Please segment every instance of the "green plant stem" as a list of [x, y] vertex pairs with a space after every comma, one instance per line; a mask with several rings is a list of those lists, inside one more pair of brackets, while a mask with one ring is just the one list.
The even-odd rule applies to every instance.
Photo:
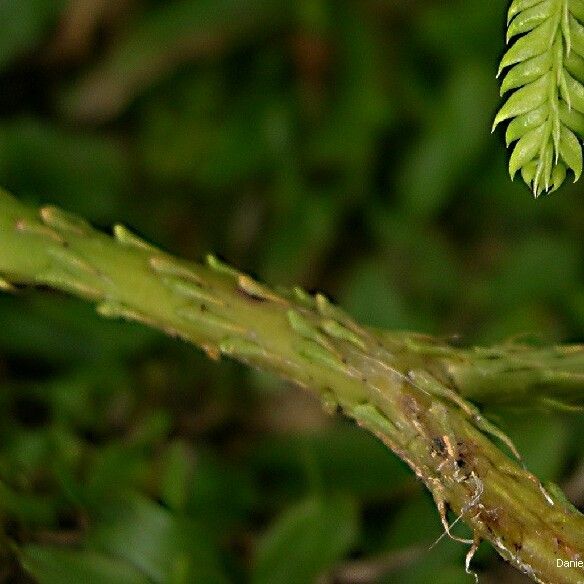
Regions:
[[584, 401], [584, 345], [578, 344], [539, 346], [514, 340], [490, 347], [456, 348], [441, 340], [420, 334], [383, 331], [376, 333], [393, 353], [402, 351], [406, 356], [404, 361], [411, 362], [416, 354], [422, 367], [429, 368], [446, 384], [452, 386], [462, 396], [477, 403], [487, 405], [519, 405], [523, 408], [532, 407], [570, 411], [583, 411]]
[[584, 582], [584, 569], [576, 567], [557, 567], [557, 559], [576, 561], [584, 557], [584, 517], [555, 490], [548, 493], [534, 476], [503, 452], [491, 437], [498, 432], [483, 419], [478, 410], [447, 385], [448, 378], [457, 377], [448, 363], [461, 366], [458, 376], [472, 386], [472, 369], [465, 365], [464, 356], [418, 335], [376, 333], [360, 326], [321, 295], [311, 296], [298, 289], [278, 294], [211, 257], [205, 265], [183, 261], [154, 248], [118, 226], [111, 237], [94, 230], [83, 221], [51, 207], [31, 210], [6, 193], [0, 193], [0, 272], [4, 289], [20, 285], [48, 286], [95, 301], [100, 314], [143, 322], [198, 345], [213, 359], [225, 355], [275, 373], [319, 395], [328, 409], [342, 411], [372, 432], [408, 464], [431, 491], [445, 525], [449, 508], [473, 529], [469, 559], [480, 541], [488, 539], [503, 557], [537, 581], [556, 584]]

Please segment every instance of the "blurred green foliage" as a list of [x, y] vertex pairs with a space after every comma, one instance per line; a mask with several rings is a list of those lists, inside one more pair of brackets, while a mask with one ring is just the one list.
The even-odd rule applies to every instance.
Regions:
[[[297, 284], [326, 291], [366, 324], [461, 336], [464, 343], [490, 343], [515, 334], [533, 334], [544, 340], [581, 340], [584, 322], [583, 259], [584, 204], [578, 184], [535, 202], [525, 186], [508, 182], [502, 133], [490, 135], [490, 121], [499, 104], [495, 71], [502, 52], [506, 2], [397, 0], [6, 0], [0, 3], [0, 184], [32, 203], [52, 202], [79, 213], [103, 228], [121, 220], [157, 243], [193, 259], [211, 249], [272, 284]], [[254, 584], [473, 582], [463, 569], [464, 546], [446, 540], [427, 548], [443, 532], [430, 499], [403, 464], [374, 439], [341, 419], [329, 419], [310, 398], [272, 378], [229, 363], [212, 364], [189, 347], [136, 325], [102, 321], [83, 303], [51, 293], [0, 297], [0, 581], [51, 584], [250, 582]], [[581, 456], [584, 433], [579, 419], [492, 412], [517, 441], [529, 467], [547, 481], [570, 478]], [[510, 576], [486, 545], [474, 563], [486, 580]]]

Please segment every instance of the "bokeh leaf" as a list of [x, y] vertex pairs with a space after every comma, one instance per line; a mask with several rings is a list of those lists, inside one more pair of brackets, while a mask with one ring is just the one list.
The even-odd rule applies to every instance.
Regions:
[[[281, 501], [283, 497], [289, 498], [306, 492], [308, 472], [316, 472], [323, 487], [328, 490], [337, 489], [363, 499], [383, 499], [402, 489], [404, 483], [408, 478], [407, 470], [397, 457], [389, 454], [382, 444], [374, 438], [363, 433], [353, 426], [342, 425], [333, 429], [307, 433], [303, 435], [290, 435], [286, 434], [261, 441], [255, 446], [249, 463], [256, 474], [262, 476], [269, 473], [275, 500]], [[306, 467], [310, 464], [314, 465], [314, 470]]]
[[41, 42], [52, 26], [56, 23], [57, 17], [65, 4], [65, 0], [52, 0], [48, 2], [44, 0], [3, 0], [0, 4], [0, 21], [9, 33], [0, 35], [0, 70], [4, 69], [12, 60], [30, 50], [34, 49], [39, 42]]
[[174, 514], [142, 497], [136, 496], [127, 496], [103, 509], [99, 520], [88, 538], [89, 547], [110, 555], [121, 558], [138, 568], [154, 582], [162, 584], [170, 581], [185, 584], [198, 581], [213, 584], [222, 584], [227, 581], [221, 569], [218, 553], [200, 526], [183, 516]]
[[316, 497], [305, 500], [286, 509], [265, 534], [259, 544], [252, 580], [253, 584], [303, 584], [314, 581], [319, 574], [330, 568], [346, 554], [355, 540], [357, 532], [357, 517], [355, 503], [347, 497], [328, 494], [326, 498]]
[[74, 582], [94, 584], [150, 584], [150, 580], [138, 570], [123, 560], [105, 555], [89, 551], [77, 551], [70, 549], [32, 545], [28, 545], [22, 551], [22, 564], [25, 570], [40, 584], [70, 584]]
[[119, 114], [132, 100], [146, 88], [183, 62], [218, 52], [231, 45], [278, 26], [285, 20], [289, 12], [289, 4], [280, 0], [249, 0], [244, 4], [236, 0], [176, 0], [159, 4], [157, 8], [140, 17], [125, 37], [119, 41], [102, 64], [70, 90], [63, 100], [65, 112], [72, 118], [90, 121], [104, 121]]
[[7, 122], [0, 123], [0, 180], [3, 185], [33, 200], [45, 200], [49, 198], [62, 206], [75, 209], [80, 213], [95, 221], [113, 221], [111, 214], [116, 207], [116, 200], [128, 183], [126, 159], [120, 144], [110, 138], [85, 134], [64, 129], [46, 121], [28, 117], [16, 117]]

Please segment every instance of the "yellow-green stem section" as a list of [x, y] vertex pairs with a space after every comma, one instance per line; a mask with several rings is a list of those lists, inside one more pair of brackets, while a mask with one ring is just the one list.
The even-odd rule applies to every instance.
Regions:
[[[196, 344], [214, 359], [225, 355], [275, 373], [319, 395], [326, 406], [340, 409], [376, 435], [409, 465], [432, 492], [444, 521], [449, 507], [473, 529], [475, 542], [488, 539], [503, 557], [537, 581], [556, 584], [584, 582], [584, 570], [575, 563], [584, 557], [584, 517], [567, 503], [559, 493], [544, 490], [537, 479], [508, 456], [483, 431], [487, 426], [476, 409], [454, 392], [457, 381], [469, 391], [474, 380], [490, 376], [490, 380], [519, 378], [522, 368], [513, 369], [518, 357], [500, 346], [501, 359], [477, 349], [460, 352], [421, 336], [375, 332], [362, 327], [321, 295], [311, 296], [299, 289], [279, 294], [209, 256], [205, 265], [183, 261], [150, 246], [118, 225], [112, 237], [96, 231], [83, 221], [54, 208], [30, 209], [6, 193], [0, 193], [0, 288], [29, 284], [51, 287], [95, 301], [102, 316], [134, 319]], [[528, 348], [514, 347], [524, 361], [529, 355]], [[473, 365], [473, 358], [486, 367], [484, 377]], [[502, 364], [504, 371], [488, 371], [488, 363]], [[575, 562], [573, 567], [558, 567], [557, 559]], [[529, 387], [530, 379], [522, 378], [516, 387]], [[570, 375], [580, 375], [578, 367], [571, 363]], [[554, 352], [570, 354], [567, 349], [555, 348]], [[559, 370], [550, 360], [549, 371]], [[488, 396], [490, 391], [477, 391], [477, 395]], [[582, 388], [574, 382], [572, 389], [577, 392]]]

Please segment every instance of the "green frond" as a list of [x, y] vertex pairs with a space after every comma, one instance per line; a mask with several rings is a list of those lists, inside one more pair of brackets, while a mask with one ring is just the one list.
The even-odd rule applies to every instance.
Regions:
[[508, 11], [507, 42], [513, 42], [502, 58], [498, 75], [506, 71], [501, 84], [501, 95], [512, 92], [495, 117], [493, 131], [500, 122], [510, 120], [506, 132], [507, 147], [514, 144], [509, 163], [509, 172], [512, 179], [518, 171], [536, 198], [542, 193], [555, 191], [564, 181], [569, 170], [577, 181], [583, 169], [582, 140], [584, 136], [584, 0], [513, 0]]

